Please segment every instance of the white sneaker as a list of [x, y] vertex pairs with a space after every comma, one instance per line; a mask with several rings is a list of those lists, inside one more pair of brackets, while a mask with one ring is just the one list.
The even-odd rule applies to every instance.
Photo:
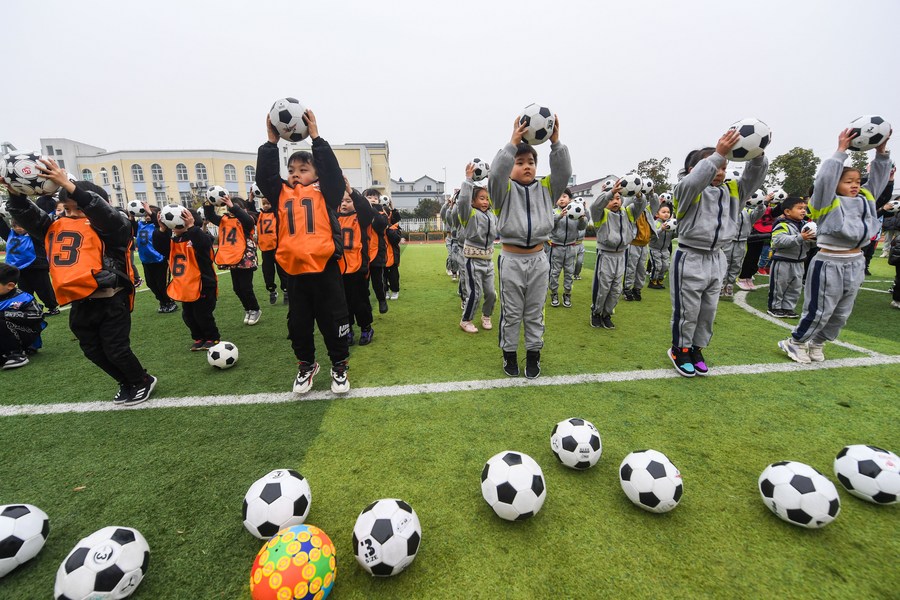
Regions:
[[399, 291], [393, 293], [393, 299], [395, 300], [399, 299]]
[[900, 301], [892, 301], [891, 304], [891, 306], [895, 308], [900, 309]]
[[824, 344], [816, 344], [812, 342], [808, 342], [808, 353], [809, 357], [812, 362], [822, 362], [825, 360], [824, 351], [823, 353]]
[[729, 298], [733, 298], [734, 294], [734, 291], [733, 284], [729, 284], [725, 285], [725, 297]]
[[884, 251], [878, 256], [881, 258], [887, 258], [888, 255], [886, 251]]
[[787, 353], [790, 358], [796, 362], [803, 364], [809, 364], [811, 360], [806, 344], [801, 344], [795, 341], [793, 337], [790, 337], [785, 340], [779, 341], [778, 345], [780, 349]]
[[348, 366], [345, 360], [345, 362], [331, 366], [331, 376], [332, 380], [331, 387], [332, 392], [336, 394], [344, 394], [350, 391], [350, 386], [347, 374]]
[[462, 330], [467, 333], [477, 333], [478, 330], [471, 321], [461, 321], [459, 325]]
[[256, 324], [259, 320], [261, 316], [261, 310], [252, 310], [248, 312], [248, 316], [245, 322], [248, 325], [252, 326]]
[[487, 315], [483, 315], [481, 320], [482, 328], [486, 330], [491, 330], [492, 326], [491, 317]]
[[244, 317], [243, 320], [243, 324], [247, 325], [249, 321], [251, 311], [245, 311]]
[[316, 362], [311, 364], [307, 363], [301, 363], [293, 385], [293, 392], [297, 394], [305, 394], [312, 388], [314, 376], [319, 372], [319, 364]]

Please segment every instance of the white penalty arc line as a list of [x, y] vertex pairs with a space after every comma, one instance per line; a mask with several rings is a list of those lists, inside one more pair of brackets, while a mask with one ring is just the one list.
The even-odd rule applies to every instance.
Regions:
[[[346, 395], [337, 395], [327, 391], [319, 391], [300, 396], [289, 393], [260, 393], [245, 395], [202, 396], [152, 399], [148, 402], [131, 407], [116, 407], [112, 401], [96, 402], [0, 406], [0, 417], [86, 413], [132, 410], [280, 404], [301, 401], [338, 400], [348, 398], [387, 398], [427, 394], [437, 394], [532, 387], [545, 387], [584, 384], [597, 384], [681, 378], [673, 369], [654, 369], [543, 377], [533, 380], [510, 378], [374, 387], [353, 389]], [[788, 361], [773, 363], [712, 367], [709, 377], [796, 372], [900, 364], [900, 355], [879, 355], [867, 357], [836, 359], [818, 363], [800, 364]]]

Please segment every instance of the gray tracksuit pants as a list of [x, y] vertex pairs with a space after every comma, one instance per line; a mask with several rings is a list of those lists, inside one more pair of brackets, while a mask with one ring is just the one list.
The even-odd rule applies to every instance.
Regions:
[[467, 297], [468, 291], [466, 280], [465, 258], [463, 254], [464, 243], [462, 239], [460, 239], [454, 248], [454, 253], [455, 261], [458, 266], [458, 273], [459, 277], [458, 286], [458, 294], [462, 300]]
[[820, 250], [812, 260], [808, 271], [804, 293], [804, 304], [802, 316], [792, 335], [796, 341], [802, 343], [808, 341], [818, 344], [835, 340], [850, 316], [858, 292], [864, 280], [865, 259], [862, 253], [851, 255], [834, 255]]
[[558, 293], [560, 272], [563, 272], [563, 294], [570, 294], [573, 284], [576, 256], [576, 245], [552, 245], [549, 254], [550, 271], [549, 282], [549, 291], [554, 295]]
[[670, 292], [672, 303], [672, 345], [679, 348], [694, 346], [704, 348], [709, 345], [712, 335], [712, 329], [726, 266], [726, 259], [722, 250], [704, 251], [679, 247], [673, 254], [670, 276]]
[[614, 252], [601, 249], [598, 249], [597, 258], [595, 266], [592, 292], [593, 302], [591, 309], [593, 314], [604, 316], [611, 315], [617, 303], [622, 292], [622, 285], [625, 266], [625, 251]]
[[445, 245], [447, 250], [446, 269], [453, 272], [452, 266], [453, 262], [452, 251], [453, 240], [448, 235], [445, 239]]
[[624, 289], [628, 290], [633, 289], [641, 290], [644, 286], [647, 273], [646, 267], [649, 256], [649, 250], [648, 246], [641, 246], [629, 245], [626, 249], [625, 253], [626, 257], [626, 263], [624, 279]]
[[727, 262], [727, 269], [723, 285], [734, 284], [741, 270], [744, 259], [747, 249], [747, 243], [745, 239], [742, 241], [734, 241], [727, 243], [722, 247], [725, 253]]
[[547, 293], [549, 273], [549, 263], [546, 254], [542, 251], [528, 254], [520, 254], [501, 252], [498, 261], [498, 270], [501, 307], [498, 331], [500, 349], [505, 352], [515, 352], [518, 347], [520, 326], [524, 326], [526, 350], [540, 350], [543, 345], [544, 321], [543, 311]]
[[458, 273], [461, 265], [459, 261], [460, 246], [458, 238], [448, 238], [448, 266], [452, 273]]
[[660, 250], [650, 248], [650, 259], [651, 267], [650, 278], [651, 280], [662, 281], [669, 269], [670, 253], [667, 247]]
[[770, 267], [770, 277], [768, 299], [768, 308], [775, 310], [786, 310], [791, 311], [795, 310], [803, 285], [804, 267], [804, 261], [795, 262], [772, 259]]
[[585, 248], [583, 242], [576, 245], [576, 260], [574, 272], [574, 277], [580, 277], [584, 261], [585, 253]]
[[472, 258], [465, 258], [466, 279], [468, 283], [468, 294], [466, 298], [462, 317], [462, 321], [472, 321], [482, 297], [484, 294], [484, 301], [482, 314], [489, 317], [493, 311], [497, 296], [494, 286], [494, 267], [492, 259]]

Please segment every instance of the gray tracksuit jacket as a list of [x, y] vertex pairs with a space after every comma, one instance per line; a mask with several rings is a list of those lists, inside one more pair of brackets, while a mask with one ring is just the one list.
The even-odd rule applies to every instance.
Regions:
[[587, 217], [574, 220], [562, 215], [562, 209], [556, 208], [553, 213], [554, 226], [549, 238], [550, 242], [555, 245], [572, 245], [583, 239], [583, 234], [579, 238], [579, 232], [585, 231], [587, 226]]
[[880, 224], [876, 215], [876, 198], [882, 193], [888, 182], [891, 163], [889, 153], [877, 154], [871, 165], [868, 181], [863, 185], [858, 196], [854, 198], [843, 196], [836, 196], [836, 187], [839, 182], [847, 153], [837, 152], [823, 162], [816, 177], [814, 189], [809, 208], [810, 217], [817, 222], [817, 244], [820, 248], [828, 250], [847, 250], [865, 247], [870, 243], [870, 239], [880, 231]]
[[673, 203], [678, 224], [679, 246], [707, 251], [721, 249], [723, 245], [736, 239], [738, 214], [751, 194], [762, 185], [768, 166], [768, 159], [763, 155], [748, 162], [739, 180], [730, 180], [717, 187], [710, 185], [720, 167], [726, 163], [726, 159], [716, 152], [701, 161], [675, 186]]
[[484, 249], [492, 248], [498, 230], [497, 225], [497, 217], [490, 209], [482, 211], [472, 207], [472, 199], [474, 182], [468, 179], [462, 183], [457, 205], [457, 210], [461, 227], [460, 237], [466, 240], [464, 244]]
[[633, 202], [617, 211], [612, 211], [606, 208], [613, 195], [611, 190], [599, 195], [590, 207], [591, 218], [596, 229], [597, 249], [612, 252], [624, 251], [637, 234], [636, 219], [645, 208], [647, 203], [646, 197], [635, 198]]
[[663, 229], [662, 226], [665, 221], [657, 219], [651, 223], [655, 229], [656, 235], [650, 241], [649, 246], [651, 250], [659, 250], [657, 251], [667, 250], [672, 242], [677, 236], [677, 225], [675, 230]]
[[772, 260], [782, 260], [792, 262], [801, 262], [805, 259], [810, 248], [815, 242], [804, 240], [800, 233], [805, 222], [779, 217], [773, 226], [772, 235], [770, 245], [773, 251]]
[[766, 204], [762, 203], [754, 207], [742, 207], [738, 214], [737, 227], [737, 236], [734, 242], [746, 242], [749, 238], [751, 227], [765, 214]]
[[495, 156], [489, 178], [488, 188], [498, 222], [498, 228], [501, 242], [526, 247], [533, 247], [548, 240], [554, 225], [553, 211], [556, 200], [564, 191], [572, 174], [571, 163], [567, 147], [559, 141], [551, 145], [550, 162], [550, 175], [535, 180], [526, 185], [511, 180], [510, 175], [515, 162], [516, 146], [508, 142]]

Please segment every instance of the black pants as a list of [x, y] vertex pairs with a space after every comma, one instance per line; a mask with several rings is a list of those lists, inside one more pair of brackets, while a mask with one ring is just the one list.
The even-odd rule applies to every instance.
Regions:
[[763, 247], [767, 244], [767, 240], [755, 240], [747, 242], [747, 249], [739, 276], [740, 279], [750, 279], [757, 273], [759, 260]]
[[210, 340], [215, 341], [221, 338], [215, 321], [214, 312], [217, 301], [217, 288], [202, 289], [199, 299], [193, 302], [182, 302], [182, 318], [190, 331], [192, 339], [205, 341]]
[[332, 259], [321, 273], [289, 276], [287, 281], [289, 302], [288, 329], [289, 335], [296, 358], [300, 361], [311, 363], [315, 361], [314, 321], [323, 335], [329, 357], [333, 364], [346, 360], [349, 356], [348, 342], [345, 336], [348, 326], [348, 311], [343, 286], [343, 278], [336, 261]]
[[349, 312], [349, 323], [351, 326], [355, 323], [359, 325], [362, 329], [366, 329], [370, 327], [373, 321], [372, 307], [370, 300], [369, 284], [367, 274], [364, 270], [360, 270], [355, 273], [343, 275], [343, 283], [346, 300]]
[[900, 264], [895, 266], [895, 278], [893, 288], [892, 296], [892, 300], [896, 301], [900, 301]]
[[372, 289], [377, 300], [381, 302], [385, 300], [385, 266], [370, 266], [369, 270], [370, 274], [370, 278]]
[[26, 349], [30, 347], [40, 335], [40, 326], [30, 329], [26, 329], [20, 324], [13, 323], [0, 316], [0, 357], [4, 356], [11, 353], [22, 353]]
[[875, 252], [877, 244], [877, 239], [876, 241], [872, 241], [863, 249], [863, 253], [865, 261], [865, 270], [869, 271], [870, 262]]
[[393, 292], [399, 292], [400, 283], [399, 269], [399, 265], [395, 263], [393, 266], [384, 268], [385, 286]]
[[275, 259], [275, 250], [269, 250], [267, 251], [261, 251], [261, 266], [266, 290], [271, 292], [276, 290], [275, 279], [276, 271], [279, 278], [280, 288], [283, 292], [286, 291], [286, 281], [287, 275], [277, 263]]
[[145, 283], [154, 295], [161, 306], [164, 306], [172, 302], [167, 293], [168, 262], [164, 260], [157, 263], [143, 263]]
[[139, 360], [132, 351], [130, 345], [131, 316], [129, 293], [124, 290], [110, 298], [90, 299], [79, 300], [72, 303], [69, 318], [69, 326], [79, 342], [82, 351], [87, 358], [119, 383], [134, 385], [142, 382], [145, 371]]
[[57, 308], [59, 304], [56, 298], [51, 282], [48, 269], [35, 269], [26, 267], [20, 271], [18, 286], [21, 290], [38, 296], [47, 309]]
[[232, 286], [233, 290], [239, 299], [245, 311], [253, 310], [255, 311], [261, 309], [253, 289], [253, 275], [255, 268], [246, 269], [244, 268], [236, 268], [231, 270]]

